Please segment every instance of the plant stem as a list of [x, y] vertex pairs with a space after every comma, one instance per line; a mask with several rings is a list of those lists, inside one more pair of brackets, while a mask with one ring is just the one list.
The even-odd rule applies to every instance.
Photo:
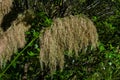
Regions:
[[24, 49], [16, 56], [6, 68], [1, 74], [0, 72], [0, 79], [4, 74], [10, 67], [19, 57], [29, 46], [29, 45], [35, 41], [39, 36], [38, 36], [34, 38], [33, 38], [28, 45], [26, 45]]

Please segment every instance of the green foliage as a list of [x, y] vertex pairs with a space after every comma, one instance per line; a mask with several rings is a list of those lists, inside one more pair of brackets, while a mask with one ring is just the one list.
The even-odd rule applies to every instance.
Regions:
[[[79, 2], [78, 4], [78, 0], [75, 1], [73, 1], [72, 7], [71, 14], [76, 14], [83, 13], [90, 17], [92, 19], [96, 26], [99, 34], [99, 46], [97, 50], [90, 52], [88, 49], [87, 54], [80, 53], [79, 57], [77, 58], [74, 56], [66, 56], [64, 70], [60, 72], [59, 68], [56, 72], [53, 72], [53, 76], [52, 77], [49, 73], [49, 69], [47, 67], [45, 71], [41, 71], [40, 67], [39, 58], [38, 59], [40, 48], [39, 43], [39, 39], [35, 39], [35, 41], [29, 42], [32, 40], [39, 35], [40, 35], [40, 30], [51, 25], [53, 16], [58, 17], [59, 13], [60, 14], [59, 10], [54, 9], [57, 7], [54, 5], [53, 7], [53, 4], [60, 4], [61, 3], [57, 0], [54, 1], [50, 7], [50, 4], [47, 8], [47, 4], [46, 4], [48, 0], [44, 0], [44, 6], [42, 6], [41, 11], [36, 13], [34, 19], [31, 24], [33, 27], [25, 34], [27, 35], [26, 40], [28, 43], [26, 44], [27, 48], [26, 47], [22, 50], [20, 49], [18, 53], [14, 54], [11, 61], [7, 63], [8, 68], [7, 68], [0, 70], [0, 76], [4, 71], [4, 75], [0, 78], [0, 80], [24, 80], [22, 79], [25, 75], [25, 70], [24, 68], [26, 64], [28, 65], [27, 72], [27, 80], [37, 80], [41, 79], [51, 80], [49, 79], [56, 80], [105, 80], [119, 80], [120, 78], [120, 47], [120, 26], [119, 28], [120, 22], [120, 17], [119, 19], [120, 11], [120, 5], [119, 0], [91, 0], [89, 3], [89, 0], [79, 0], [80, 1], [85, 1], [81, 3]], [[115, 14], [106, 14], [111, 11]], [[54, 14], [52, 14], [52, 10], [53, 11], [55, 10]], [[45, 5], [47, 12], [46, 10], [45, 12]], [[106, 8], [110, 8], [111, 9], [106, 9]], [[90, 7], [87, 6], [91, 5], [90, 6]], [[98, 1], [96, 2], [93, 1]]]
[[[41, 69], [40, 71], [39, 56], [38, 58], [40, 50], [39, 45], [39, 40], [40, 30], [44, 27], [50, 26], [52, 21], [52, 20], [48, 18], [44, 12], [40, 12], [36, 14], [34, 20], [33, 18], [31, 25], [32, 25], [32, 29], [31, 27], [30, 31], [26, 32], [27, 37], [26, 38], [26, 39], [28, 43], [25, 45], [27, 46], [22, 49], [24, 50], [20, 49], [17, 53], [13, 55], [11, 59], [12, 59], [11, 62], [8, 62], [6, 68], [0, 71], [3, 73], [0, 73], [0, 78], [4, 80], [7, 79], [16, 80], [20, 79], [18, 80], [21, 80], [25, 74], [25, 68], [24, 70], [26, 63], [28, 66], [28, 74], [27, 79], [34, 79], [37, 77], [35, 76], [40, 76], [41, 74], [40, 75]], [[32, 72], [33, 71], [35, 72]], [[34, 74], [36, 75], [33, 75]]]

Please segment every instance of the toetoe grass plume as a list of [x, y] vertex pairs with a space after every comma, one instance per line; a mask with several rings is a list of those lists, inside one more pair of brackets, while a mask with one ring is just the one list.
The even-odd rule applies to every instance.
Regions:
[[[51, 26], [51, 27], [45, 29], [40, 38], [40, 58], [41, 68], [43, 68], [43, 66], [47, 66], [49, 67], [51, 72], [56, 70], [56, 67], [59, 66], [62, 71], [64, 64], [64, 52], [67, 51], [68, 51], [68, 55], [73, 55], [78, 56], [78, 52], [79, 53], [82, 51], [86, 51], [87, 47], [90, 46], [93, 48], [96, 48], [98, 40], [98, 36], [96, 28], [91, 20], [87, 18], [87, 17], [83, 15], [79, 15], [73, 16], [72, 15], [67, 17], [62, 18], [58, 18], [54, 20], [52, 25]], [[73, 53], [75, 54], [72, 54]]]

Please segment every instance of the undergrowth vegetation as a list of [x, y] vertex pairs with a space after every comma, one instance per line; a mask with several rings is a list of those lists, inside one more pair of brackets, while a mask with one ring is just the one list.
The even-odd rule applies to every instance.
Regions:
[[[66, 0], [55, 0], [52, 2], [48, 0], [43, 1], [43, 0], [38, 1], [39, 0], [34, 0], [33, 2], [37, 1], [33, 10], [34, 10], [34, 19], [30, 20], [29, 25], [31, 25], [31, 27], [25, 34], [26, 43], [24, 47], [19, 49], [18, 50], [18, 51], [13, 54], [10, 59], [1, 69], [0, 67], [0, 80], [119, 80], [120, 78], [120, 29], [119, 24], [120, 26], [120, 18], [119, 20], [120, 11], [119, 6], [120, 8], [119, 0], [76, 0], [72, 1]], [[94, 50], [92, 50], [88, 47], [86, 51], [86, 53], [78, 51], [78, 57], [75, 56], [77, 55], [68, 56], [69, 52], [69, 48], [68, 51], [64, 51], [64, 65], [61, 66], [64, 66], [62, 71], [61, 72], [60, 67], [57, 63], [56, 69], [57, 70], [51, 73], [50, 65], [47, 64], [51, 63], [48, 60], [48, 63], [42, 65], [48, 65], [43, 67], [43, 69], [41, 69], [40, 58], [39, 60], [41, 49], [40, 40], [38, 39], [42, 39], [41, 37], [45, 30], [47, 29], [52, 32], [52, 28], [53, 30], [54, 28], [49, 27], [53, 24], [54, 24], [54, 20], [57, 18], [62, 18], [62, 20], [65, 16], [72, 15], [79, 15], [81, 12], [91, 19], [96, 27], [99, 39], [98, 43], [98, 47]], [[19, 0], [17, 4], [17, 0], [14, 0], [14, 7], [17, 7], [15, 11], [17, 12], [20, 9], [21, 14], [23, 9], [24, 10], [28, 9], [24, 1], [22, 5], [19, 3], [23, 0]], [[0, 37], [3, 32], [4, 32], [0, 26]], [[30, 0], [29, 4], [28, 8], [32, 3], [30, 2], [33, 0]], [[54, 59], [58, 58], [56, 54]], [[14, 35], [18, 35], [16, 31]], [[71, 53], [69, 54], [75, 54], [75, 52]], [[2, 44], [2, 41], [0, 41], [0, 44]], [[63, 35], [59, 35], [61, 36], [66, 37]], [[22, 6], [22, 9], [21, 9], [19, 8]], [[11, 45], [14, 43], [12, 41]], [[75, 44], [71, 46], [72, 48]], [[57, 26], [55, 29], [58, 29]], [[20, 6], [16, 6], [16, 4], [18, 5]], [[10, 21], [12, 20], [7, 20]], [[51, 34], [54, 35], [56, 34]], [[81, 35], [76, 35], [79, 36]], [[43, 48], [46, 49], [48, 48]], [[52, 58], [48, 59], [49, 60]]]

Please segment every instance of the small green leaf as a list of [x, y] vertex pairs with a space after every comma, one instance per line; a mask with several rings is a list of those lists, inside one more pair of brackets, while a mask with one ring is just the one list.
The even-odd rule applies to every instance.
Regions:
[[38, 48], [38, 44], [33, 45], [35, 46], [35, 50], [36, 49]]
[[15, 61], [12, 65], [15, 69], [16, 67], [16, 63]]
[[100, 51], [104, 51], [105, 49], [104, 45], [102, 45], [98, 48], [100, 48]]
[[32, 57], [33, 56], [35, 56], [35, 54], [31, 51], [26, 53], [30, 54], [28, 55]]
[[93, 21], [97, 21], [97, 17], [95, 16], [93, 16]]

